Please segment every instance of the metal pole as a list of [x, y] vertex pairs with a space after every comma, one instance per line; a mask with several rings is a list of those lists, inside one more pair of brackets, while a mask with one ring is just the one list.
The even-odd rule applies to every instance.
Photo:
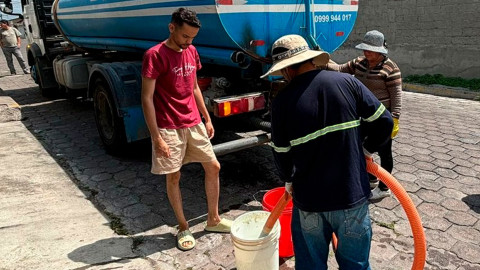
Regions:
[[[314, 23], [315, 25], [314, 16], [312, 19], [312, 3], [308, 0], [304, 0], [305, 10], [305, 14], [306, 34], [307, 39], [315, 50], [319, 48], [318, 42], [317, 44], [315, 37], [316, 35], [313, 25]], [[313, 1], [313, 5], [315, 5], [315, 4], [314, 0]], [[315, 15], [314, 13], [313, 16]]]

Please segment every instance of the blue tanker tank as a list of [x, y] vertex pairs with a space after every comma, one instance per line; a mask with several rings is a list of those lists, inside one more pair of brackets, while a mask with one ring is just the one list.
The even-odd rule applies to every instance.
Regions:
[[52, 16], [57, 27], [73, 43], [82, 48], [131, 52], [141, 52], [168, 38], [167, 26], [170, 21], [172, 12], [179, 7], [187, 7], [196, 11], [202, 23], [202, 28], [194, 41], [203, 62], [232, 65], [232, 52], [243, 52], [253, 59], [268, 64], [271, 44], [280, 37], [287, 34], [298, 34], [304, 36], [312, 46], [318, 46], [328, 52], [332, 52], [344, 42], [352, 30], [357, 16], [358, 1], [352, 0], [225, 0], [166, 1], [162, 0], [105, 0], [101, 1], [79, 0], [56, 0], [52, 8]]

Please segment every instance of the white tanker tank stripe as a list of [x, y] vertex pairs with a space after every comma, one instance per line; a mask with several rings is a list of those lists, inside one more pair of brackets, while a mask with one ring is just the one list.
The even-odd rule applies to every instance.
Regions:
[[[261, 13], [265, 12], [272, 13], [278, 13], [283, 12], [287, 13], [296, 12], [304, 12], [305, 10], [304, 5], [221, 5], [217, 7], [219, 13]], [[315, 12], [354, 12], [358, 11], [358, 6], [352, 5], [337, 5], [319, 4], [315, 4]]]
[[[137, 10], [119, 11], [109, 12], [105, 12], [82, 14], [61, 15], [61, 13], [58, 13], [58, 19], [96, 19], [115, 18], [138, 17], [160, 16], [165, 15], [171, 16], [174, 11], [178, 9], [178, 7], [170, 7], [166, 8], [154, 8]], [[216, 14], [217, 12], [214, 5], [209, 6], [201, 6], [195, 7], [195, 11], [199, 14]]]
[[[217, 12], [221, 14], [238, 13], [291, 13], [304, 12], [305, 9], [303, 5], [222, 5], [217, 7], [214, 5], [204, 5], [200, 6], [189, 6], [189, 8], [193, 9], [199, 14], [216, 14]], [[58, 19], [86, 19], [109, 18], [141, 17], [170, 15], [179, 7], [167, 7], [163, 8], [154, 8], [135, 10], [104, 12], [104, 11], [96, 13], [61, 15], [66, 10], [59, 10], [58, 15]], [[358, 12], [358, 6], [340, 5], [315, 5], [315, 13], [324, 12]]]
[[78, 7], [66, 8], [60, 8], [59, 6], [58, 12], [72, 12], [89, 11], [97, 9], [104, 9], [113, 8], [124, 7], [139, 6], [143, 5], [159, 3], [174, 2], [182, 2], [186, 0], [135, 0], [133, 1], [128, 1], [113, 3], [104, 4], [90, 5]]

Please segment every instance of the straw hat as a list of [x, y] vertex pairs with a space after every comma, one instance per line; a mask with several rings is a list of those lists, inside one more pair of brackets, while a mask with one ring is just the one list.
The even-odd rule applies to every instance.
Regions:
[[[313, 63], [318, 66], [323, 66], [328, 63], [330, 58], [328, 52], [321, 51], [311, 50], [308, 45], [305, 39], [298, 35], [287, 35], [282, 37], [275, 41], [272, 47], [272, 50], [273, 66], [268, 70], [269, 71], [260, 77], [262, 78], [270, 75], [275, 76], [281, 76], [281, 70], [289, 66], [314, 58]], [[282, 53], [273, 54], [274, 50], [281, 48], [285, 49]]]
[[389, 53], [388, 52], [384, 45], [385, 44], [384, 35], [380, 32], [376, 30], [372, 30], [372, 31], [367, 32], [364, 37], [363, 42], [355, 47], [357, 49], [371, 51], [380, 53], [385, 54]]

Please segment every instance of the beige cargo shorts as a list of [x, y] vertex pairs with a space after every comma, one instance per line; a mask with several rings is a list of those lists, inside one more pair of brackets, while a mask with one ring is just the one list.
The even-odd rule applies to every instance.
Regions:
[[165, 129], [159, 128], [160, 135], [169, 147], [171, 156], [169, 158], [157, 155], [152, 142], [152, 167], [151, 172], [154, 174], [169, 174], [179, 171], [183, 164], [195, 162], [210, 162], [216, 160], [212, 145], [208, 137], [204, 123], [189, 128], [177, 129]]

